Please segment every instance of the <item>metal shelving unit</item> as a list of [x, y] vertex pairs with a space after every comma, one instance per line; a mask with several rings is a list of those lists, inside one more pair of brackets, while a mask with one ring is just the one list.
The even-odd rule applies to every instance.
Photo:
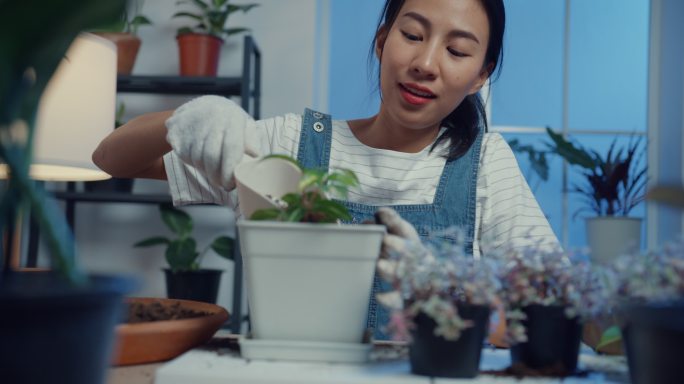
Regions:
[[[256, 119], [260, 118], [261, 88], [261, 53], [253, 38], [245, 35], [244, 42], [242, 75], [238, 77], [192, 77], [170, 76], [145, 76], [133, 75], [119, 76], [117, 80], [117, 93], [126, 93], [178, 95], [200, 95], [211, 94], [228, 97], [233, 96], [241, 96], [241, 106]], [[113, 203], [150, 204], [171, 203], [171, 195], [147, 194], [135, 194], [116, 192], [99, 192], [77, 191], [75, 182], [68, 182], [66, 191], [54, 191], [55, 198], [65, 201], [67, 221], [74, 229], [75, 209], [77, 203]], [[232, 314], [241, 314], [242, 302], [242, 262], [239, 252], [239, 247], [236, 247], [233, 281], [233, 297]], [[38, 242], [39, 234], [37, 225], [31, 219], [29, 235], [27, 266], [32, 267], [37, 265]], [[231, 321], [230, 328], [233, 333], [239, 333], [241, 322]]]

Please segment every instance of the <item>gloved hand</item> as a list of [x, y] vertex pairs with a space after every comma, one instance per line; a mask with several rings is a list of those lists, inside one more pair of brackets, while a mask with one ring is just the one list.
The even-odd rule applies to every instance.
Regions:
[[420, 246], [421, 242], [419, 235], [411, 223], [403, 219], [394, 209], [387, 207], [383, 207], [376, 210], [375, 217], [376, 224], [385, 225], [387, 229], [387, 233], [383, 238], [380, 258], [388, 258], [393, 253], [402, 253], [408, 251], [410, 246]]
[[203, 173], [212, 184], [230, 190], [234, 188], [233, 170], [246, 154], [255, 158], [259, 155], [256, 134], [255, 121], [242, 108], [232, 101], [226, 98], [217, 96], [202, 96], [186, 103], [179, 107], [165, 123], [168, 131], [167, 140], [181, 160]]

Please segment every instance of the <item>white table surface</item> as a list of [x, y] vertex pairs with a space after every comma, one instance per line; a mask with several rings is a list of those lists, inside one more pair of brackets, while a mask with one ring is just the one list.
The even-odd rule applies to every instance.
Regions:
[[[380, 384], [429, 384], [471, 382], [478, 383], [629, 383], [625, 357], [597, 356], [587, 348], [583, 348], [580, 357], [579, 368], [588, 370], [592, 373], [585, 377], [570, 377], [563, 380], [547, 378], [518, 380], [512, 377], [501, 377], [483, 374], [474, 379], [435, 379], [410, 374], [409, 362], [405, 359], [388, 359], [386, 352], [380, 360], [365, 364], [339, 364], [248, 360], [241, 358], [237, 353], [227, 350], [198, 348], [190, 351], [169, 362], [163, 363], [114, 368], [110, 370], [108, 384], [266, 384], [272, 383], [295, 384], [322, 383], [345, 384], [375, 383]], [[480, 370], [499, 370], [510, 366], [509, 351], [484, 348]]]

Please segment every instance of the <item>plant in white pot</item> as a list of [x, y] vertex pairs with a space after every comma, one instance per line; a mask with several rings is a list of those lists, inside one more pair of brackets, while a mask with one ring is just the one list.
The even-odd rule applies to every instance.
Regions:
[[[253, 339], [244, 341], [242, 352], [252, 357], [333, 361], [366, 361], [370, 345], [363, 344], [368, 306], [376, 262], [385, 228], [379, 225], [340, 225], [337, 220], [350, 220], [350, 216], [343, 204], [328, 198], [329, 193], [344, 198], [348, 189], [359, 183], [352, 172], [344, 170], [323, 171], [317, 170], [302, 170], [293, 161], [278, 156], [243, 162], [235, 170], [241, 210], [249, 220], [239, 220], [238, 226], [245, 269]], [[271, 199], [271, 207], [255, 211], [254, 207]]]
[[194, 24], [191, 28], [187, 26], [178, 29], [176, 38], [178, 43], [180, 62], [180, 75], [185, 76], [216, 76], [217, 72], [221, 48], [226, 37], [249, 30], [243, 27], [226, 28], [226, 24], [231, 14], [240, 11], [245, 13], [259, 5], [254, 3], [246, 4], [235, 4], [229, 0], [180, 0], [176, 4], [187, 4], [193, 7], [193, 11], [182, 11], [176, 13], [171, 17], [175, 18], [179, 17], [191, 19]]
[[[402, 251], [391, 253], [388, 259], [379, 259], [378, 264], [379, 275], [391, 284], [393, 290], [378, 294], [378, 301], [392, 310], [388, 329], [396, 340], [409, 340], [409, 355], [412, 373], [435, 377], [473, 378], [478, 374], [482, 347], [488, 331], [490, 311], [495, 305], [500, 288], [500, 283], [496, 274], [497, 263], [490, 259], [475, 259], [464, 252], [463, 243], [436, 247], [411, 244]], [[454, 238], [465, 238], [457, 232]]]
[[233, 260], [234, 240], [227, 236], [220, 236], [216, 238], [200, 252], [197, 248], [197, 241], [192, 237], [193, 225], [192, 217], [187, 213], [168, 204], [161, 204], [159, 207], [162, 220], [177, 237], [172, 239], [164, 236], [149, 237], [134, 244], [135, 247], [146, 247], [160, 245], [166, 245], [165, 258], [169, 267], [164, 269], [167, 289], [167, 296], [171, 298], [216, 303], [222, 270], [201, 268], [201, 260], [210, 250], [217, 255], [228, 260]]
[[586, 206], [577, 211], [575, 215], [588, 210], [596, 215], [586, 219], [587, 238], [593, 262], [609, 263], [620, 254], [636, 249], [640, 249], [642, 218], [629, 217], [631, 210], [644, 200], [647, 177], [647, 168], [643, 162], [645, 151], [641, 144], [641, 140], [632, 138], [626, 148], [617, 148], [617, 138], [611, 144], [606, 154], [602, 155], [596, 151], [587, 149], [568, 140], [548, 127], [547, 132], [552, 141], [549, 146], [551, 151], [564, 159], [571, 165], [580, 169], [586, 182], [574, 186], [571, 191], [583, 195]]
[[572, 261], [567, 253], [545, 249], [536, 245], [524, 247], [502, 247], [485, 250], [484, 256], [500, 260], [499, 274], [502, 286], [501, 299], [506, 309], [507, 329], [511, 350], [513, 368], [526, 372], [531, 369], [548, 376], [564, 376], [573, 374], [576, 369], [583, 321], [594, 318], [607, 310], [615, 286], [613, 275], [610, 270], [602, 266], [580, 261]]
[[[124, 11], [125, 1], [57, 0], [47, 2], [38, 0], [10, 0], [0, 2], [0, 152], [0, 162], [8, 169], [9, 179], [4, 181], [0, 199], [0, 230], [5, 240], [11, 239], [18, 214], [28, 208], [38, 223], [50, 257], [52, 272], [24, 272], [15, 270], [10, 260], [10, 241], [2, 242], [0, 257], [0, 382], [16, 384], [57, 382], [79, 384], [103, 384], [113, 350], [114, 330], [121, 308], [122, 296], [133, 290], [133, 280], [119, 277], [87, 274], [78, 264], [73, 236], [60, 207], [44, 188], [29, 177], [34, 143], [35, 123], [43, 93], [60, 70], [79, 60], [74, 47], [100, 56], [102, 65], [98, 74], [115, 80], [116, 51], [111, 43], [89, 34], [80, 35], [81, 31], [95, 28], [112, 22]], [[78, 140], [67, 135], [64, 140]]]

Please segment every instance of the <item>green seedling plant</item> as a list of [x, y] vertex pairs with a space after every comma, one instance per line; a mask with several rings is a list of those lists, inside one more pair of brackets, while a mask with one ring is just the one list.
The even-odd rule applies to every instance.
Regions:
[[343, 169], [336, 169], [329, 171], [317, 169], [304, 169], [293, 159], [287, 156], [275, 155], [266, 157], [278, 157], [294, 163], [303, 172], [296, 192], [286, 194], [280, 198], [282, 202], [279, 208], [260, 209], [254, 212], [250, 218], [252, 220], [265, 220], [291, 222], [334, 223], [338, 221], [350, 221], [352, 218], [347, 209], [342, 203], [328, 197], [333, 196], [340, 199], [346, 199], [350, 189], [359, 186], [359, 180], [351, 170]]
[[200, 0], [181, 0], [176, 2], [177, 5], [188, 4], [195, 7], [195, 11], [191, 12], [185, 11], [175, 13], [172, 17], [175, 18], [180, 17], [192, 19], [197, 23], [194, 27], [183, 27], [178, 30], [178, 34], [196, 33], [212, 35], [222, 39], [231, 35], [247, 31], [250, 29], [241, 27], [227, 28], [225, 26], [231, 14], [238, 11], [245, 13], [259, 5], [254, 3], [246, 4], [234, 4], [227, 0], [212, 0], [208, 1]]
[[193, 225], [193, 221], [191, 216], [182, 210], [175, 208], [169, 204], [162, 204], [160, 207], [161, 218], [166, 225], [176, 236], [176, 238], [170, 238], [163, 236], [155, 236], [140, 241], [134, 244], [134, 247], [147, 247], [159, 245], [166, 245], [165, 257], [168, 264], [173, 272], [186, 271], [192, 271], [200, 269], [201, 260], [206, 253], [211, 249], [219, 256], [229, 260], [233, 260], [233, 253], [234, 241], [231, 237], [223, 236], [218, 237], [200, 252], [197, 248], [197, 241], [192, 237]]

